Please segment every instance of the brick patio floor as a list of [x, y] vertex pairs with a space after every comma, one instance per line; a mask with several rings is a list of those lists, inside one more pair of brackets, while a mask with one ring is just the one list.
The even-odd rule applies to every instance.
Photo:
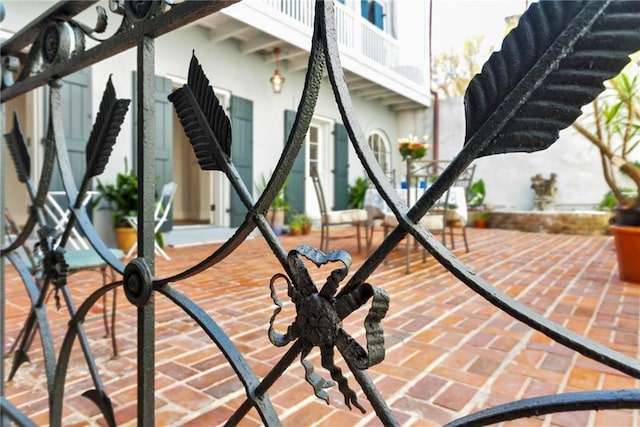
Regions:
[[[424, 264], [419, 250], [412, 251], [412, 272], [405, 275], [403, 245], [368, 280], [391, 295], [391, 308], [383, 321], [387, 352], [385, 360], [368, 371], [402, 426], [438, 426], [462, 415], [500, 403], [544, 394], [599, 389], [638, 388], [639, 381], [573, 352], [506, 315], [468, 289], [430, 257]], [[470, 252], [454, 251], [464, 263], [505, 293], [568, 328], [636, 359], [639, 355], [638, 334], [640, 303], [640, 286], [619, 280], [612, 238], [469, 229]], [[156, 426], [208, 426], [222, 423], [244, 399], [242, 387], [220, 352], [190, 318], [175, 308], [165, 297], [156, 293]], [[265, 375], [287, 349], [272, 347], [266, 335], [274, 306], [269, 295], [269, 278], [282, 270], [261, 237], [244, 242], [233, 257], [199, 275], [172, 285], [195, 301], [224, 329], [260, 378]], [[96, 307], [84, 324], [107, 392], [113, 402], [118, 425], [136, 425], [136, 311], [119, 291], [117, 335], [121, 355], [113, 360], [109, 339], [103, 337], [101, 307]], [[271, 388], [269, 395], [284, 426], [376, 426], [380, 424], [353, 377], [349, 380], [368, 412], [348, 411], [338, 390], [330, 389], [331, 406], [315, 398], [298, 361]], [[41, 345], [36, 339], [29, 354], [31, 362], [21, 367], [14, 381], [5, 384], [5, 396], [41, 426], [49, 423]], [[95, 406], [79, 394], [92, 387], [78, 345], [66, 385], [64, 426], [105, 425]], [[506, 423], [515, 426], [640, 426], [640, 411], [620, 410], [561, 414]], [[22, 325], [28, 305], [26, 294], [11, 266], [6, 268], [6, 350], [11, 345]], [[217, 245], [167, 249], [173, 261], [157, 260], [156, 276], [167, 277], [207, 257]], [[98, 282], [98, 273], [78, 273], [69, 279], [77, 305]], [[60, 344], [68, 317], [65, 311], [56, 312], [51, 301], [48, 313], [56, 343]], [[332, 240], [336, 248], [348, 250], [353, 256], [352, 273], [363, 262], [365, 253], [357, 254], [354, 240]], [[364, 332], [362, 315], [347, 317], [343, 328], [362, 342]], [[302, 242], [319, 245], [319, 233], [280, 239], [287, 250]], [[323, 377], [328, 378], [315, 349], [309, 359]], [[261, 425], [257, 413], [253, 410], [241, 425]], [[328, 271], [313, 275], [321, 283]], [[281, 333], [287, 325], [278, 318]], [[5, 373], [11, 363], [6, 359]]]

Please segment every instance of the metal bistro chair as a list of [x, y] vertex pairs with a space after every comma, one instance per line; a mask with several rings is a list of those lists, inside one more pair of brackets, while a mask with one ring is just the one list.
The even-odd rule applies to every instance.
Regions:
[[[404, 200], [409, 207], [417, 200], [426, 189], [427, 184], [432, 182], [434, 174], [437, 173], [437, 169], [441, 166], [440, 162], [433, 161], [411, 160], [407, 160], [406, 188], [397, 189], [399, 197]], [[431, 231], [443, 230], [445, 226], [443, 213], [437, 211], [433, 211], [429, 210], [419, 221], [424, 227]], [[388, 235], [389, 231], [399, 225], [398, 220], [392, 212], [386, 212], [382, 221], [384, 236]], [[406, 236], [405, 241], [405, 269], [406, 273], [410, 273], [410, 265], [411, 249], [410, 236]], [[422, 260], [426, 262], [426, 250], [422, 249]]]
[[[154, 234], [158, 233], [160, 229], [164, 224], [168, 217], [175, 194], [178, 185], [174, 182], [168, 182], [162, 188], [162, 190], [154, 212]], [[154, 251], [168, 260], [172, 259], [167, 254], [160, 246], [156, 238], [154, 241]], [[138, 220], [137, 216], [127, 216], [126, 219], [129, 224], [137, 231], [138, 227]], [[125, 257], [131, 257], [134, 251], [137, 249], [138, 243], [137, 239], [127, 253]]]
[[[103, 286], [107, 283], [109, 275], [112, 282], [116, 280], [115, 272], [109, 266], [82, 236], [77, 228], [73, 227], [66, 245], [65, 259], [68, 265], [70, 275], [83, 270], [96, 270], [101, 273]], [[43, 209], [48, 222], [53, 224], [57, 233], [61, 235], [64, 231], [71, 215], [70, 209], [63, 209], [58, 200], [64, 200], [66, 193], [62, 191], [49, 191]], [[111, 336], [113, 341], [114, 356], [118, 355], [114, 333], [116, 310], [116, 289], [113, 294], [112, 308], [111, 331], [110, 333], [107, 320], [107, 302], [105, 293], [103, 314], [105, 326], [106, 336]], [[97, 191], [88, 191], [82, 202], [83, 209], [89, 205], [93, 197], [97, 195]], [[119, 260], [124, 259], [124, 252], [117, 248], [109, 248], [112, 254]], [[59, 238], [55, 245], [60, 244]]]
[[[351, 225], [356, 227], [356, 234], [359, 253], [361, 250], [361, 227], [365, 228], [365, 242], [369, 241], [368, 236], [367, 220], [368, 221], [367, 211], [363, 209], [329, 210], [328, 211], [323, 191], [316, 167], [312, 167], [310, 171], [320, 210], [321, 216], [321, 237], [320, 250], [327, 252], [329, 249], [330, 227], [337, 226]], [[344, 236], [345, 238], [354, 236]]]
[[[86, 270], [96, 270], [101, 273], [103, 287], [110, 277], [111, 281], [116, 281], [115, 273], [93, 248], [82, 238], [78, 231], [73, 229], [67, 243], [68, 248], [65, 252], [65, 262], [67, 263], [69, 276], [75, 273]], [[56, 200], [58, 194], [54, 192], [47, 197], [44, 211], [48, 221], [53, 223], [52, 228], [58, 236], [65, 228], [70, 215], [70, 211], [62, 208]], [[32, 250], [26, 242], [17, 250], [17, 256], [27, 265], [30, 272], [38, 285], [42, 279], [40, 251]], [[103, 297], [103, 319], [105, 331], [105, 337], [111, 337], [114, 358], [118, 355], [117, 341], [115, 335], [116, 307], [117, 300], [116, 295], [116, 290], [113, 291], [111, 314], [109, 321], [107, 294]], [[7, 208], [4, 212], [5, 225], [8, 232], [6, 236], [7, 243], [11, 243], [11, 238], [20, 234], [20, 228]], [[28, 333], [29, 337], [23, 341], [27, 346], [21, 349], [25, 354], [33, 339], [34, 329], [27, 331], [24, 327], [8, 354], [14, 351], [24, 333]], [[116, 248], [109, 248], [117, 259], [124, 259], [124, 253]], [[90, 196], [82, 202], [88, 203]], [[59, 245], [59, 240], [54, 244]]]
[[[467, 213], [469, 192], [472, 183], [476, 165], [475, 164], [466, 168], [458, 177], [451, 188], [447, 191], [444, 204], [444, 223], [445, 227], [443, 230], [442, 240], [446, 247], [446, 229], [448, 229], [452, 249], [455, 249], [454, 230], [459, 230], [458, 235], [462, 236], [464, 243], [466, 252], [469, 252], [466, 230], [468, 219]], [[450, 208], [453, 204], [457, 208]]]
[[[467, 198], [474, 174], [476, 165], [474, 164], [466, 168], [457, 178], [441, 199], [431, 208], [426, 216], [440, 215], [442, 219], [435, 224], [432, 220], [430, 230], [442, 230], [442, 243], [447, 247], [447, 231], [448, 231], [451, 248], [455, 249], [454, 235], [459, 235], [463, 237], [466, 251], [469, 252], [466, 230], [467, 220]], [[412, 192], [417, 195], [425, 191], [427, 186], [438, 178], [450, 162], [446, 160], [409, 160], [407, 164], [407, 184], [410, 188], [412, 184], [417, 188]], [[410, 195], [411, 203], [415, 201]], [[455, 234], [456, 229], [461, 231]]]
[[[63, 191], [48, 191], [45, 203], [43, 207], [45, 215], [48, 221], [60, 235], [63, 233], [69, 218], [71, 211], [67, 209], [63, 209], [57, 199], [63, 199], [67, 194]], [[82, 238], [75, 226], [71, 231], [71, 236], [67, 243], [74, 249], [89, 249], [89, 245]], [[94, 196], [98, 194], [96, 191], [88, 191], [85, 195], [81, 206], [86, 207]]]

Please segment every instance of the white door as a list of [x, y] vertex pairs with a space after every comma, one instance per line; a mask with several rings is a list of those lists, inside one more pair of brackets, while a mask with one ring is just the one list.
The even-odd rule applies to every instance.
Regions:
[[[314, 165], [316, 167], [322, 185], [326, 203], [328, 209], [331, 209], [333, 197], [333, 176], [332, 171], [333, 165], [332, 146], [331, 142], [332, 138], [333, 121], [321, 118], [313, 118], [306, 136], [306, 167], [305, 176], [309, 177], [309, 172]], [[307, 179], [305, 186], [305, 208], [307, 213], [313, 217], [319, 218], [320, 213], [314, 188], [311, 179]]]

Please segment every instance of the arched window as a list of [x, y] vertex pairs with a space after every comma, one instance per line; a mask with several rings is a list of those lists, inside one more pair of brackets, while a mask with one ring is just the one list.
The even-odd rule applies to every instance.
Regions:
[[385, 174], [393, 180], [393, 173], [391, 169], [391, 147], [387, 138], [379, 131], [374, 131], [368, 138], [368, 143], [375, 157]]

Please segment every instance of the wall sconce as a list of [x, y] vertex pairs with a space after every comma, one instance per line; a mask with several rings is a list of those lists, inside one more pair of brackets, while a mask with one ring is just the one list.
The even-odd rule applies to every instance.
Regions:
[[270, 80], [273, 90], [275, 94], [279, 94], [286, 79], [280, 74], [279, 69], [279, 56], [281, 52], [280, 48], [275, 48], [273, 52], [275, 56], [276, 62], [276, 68], [274, 73], [271, 77]]

